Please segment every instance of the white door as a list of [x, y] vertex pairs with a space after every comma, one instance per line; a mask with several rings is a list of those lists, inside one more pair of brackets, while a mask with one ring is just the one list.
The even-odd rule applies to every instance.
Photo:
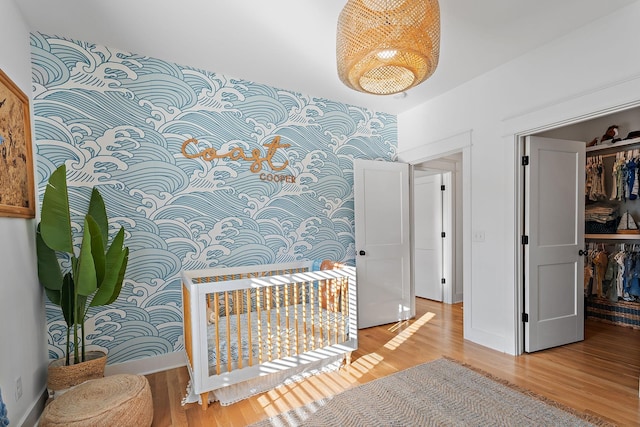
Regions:
[[357, 159], [354, 162], [354, 193], [356, 262], [359, 329], [394, 322], [410, 318], [413, 297], [410, 287], [410, 232], [409, 197], [409, 169], [408, 164]]
[[413, 229], [414, 233], [414, 279], [416, 296], [439, 301], [443, 301], [443, 286], [442, 281], [444, 277], [443, 268], [443, 208], [442, 173], [428, 176], [415, 176], [413, 189], [414, 201]]
[[583, 289], [584, 261], [579, 252], [584, 246], [584, 196], [585, 142], [571, 141], [527, 136], [525, 143], [525, 154], [529, 156], [529, 165], [525, 167], [525, 234], [528, 238], [528, 244], [523, 245], [525, 265], [525, 316], [525, 351], [530, 352], [584, 340], [584, 294]]

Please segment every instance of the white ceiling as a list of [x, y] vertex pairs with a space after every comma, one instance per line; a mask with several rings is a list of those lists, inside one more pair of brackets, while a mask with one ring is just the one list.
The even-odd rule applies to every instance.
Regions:
[[420, 85], [409, 90], [403, 99], [397, 95], [379, 96], [360, 93], [344, 87], [337, 75], [335, 57], [335, 35], [337, 18], [347, 0], [18, 0], [13, 0], [22, 11], [32, 30], [103, 45], [256, 82], [379, 111], [398, 114], [449, 90], [526, 52], [572, 31], [637, 0], [440, 0], [441, 16], [441, 50], [439, 66], [432, 77]]

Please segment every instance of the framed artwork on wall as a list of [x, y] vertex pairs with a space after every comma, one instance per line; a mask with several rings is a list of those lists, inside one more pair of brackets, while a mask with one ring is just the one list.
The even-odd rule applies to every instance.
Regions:
[[35, 202], [30, 114], [28, 97], [20, 89], [4, 72], [0, 69], [0, 216], [26, 218], [35, 218]]

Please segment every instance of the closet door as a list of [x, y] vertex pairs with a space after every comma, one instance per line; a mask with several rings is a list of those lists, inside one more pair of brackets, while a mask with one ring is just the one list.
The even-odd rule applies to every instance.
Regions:
[[443, 208], [442, 173], [426, 176], [416, 177], [414, 181], [414, 215], [413, 219], [414, 245], [414, 279], [416, 296], [442, 302], [443, 298], [443, 287], [442, 280], [444, 276], [443, 267]]
[[584, 209], [585, 143], [581, 141], [571, 141], [527, 136], [525, 149], [529, 159], [529, 165], [525, 167], [525, 232], [529, 243], [524, 245], [525, 275], [524, 303], [525, 309], [525, 351], [531, 352], [583, 340], [584, 336], [584, 260], [580, 252], [584, 247]]

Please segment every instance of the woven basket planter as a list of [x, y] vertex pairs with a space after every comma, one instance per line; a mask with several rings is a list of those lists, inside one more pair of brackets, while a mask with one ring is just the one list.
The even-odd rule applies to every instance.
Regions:
[[107, 356], [104, 352], [98, 351], [91, 351], [86, 353], [86, 361], [81, 363], [73, 364], [73, 357], [71, 357], [71, 365], [65, 365], [65, 359], [59, 359], [50, 363], [48, 369], [48, 377], [47, 386], [49, 390], [56, 391], [68, 389], [91, 379], [103, 378], [107, 360]]

